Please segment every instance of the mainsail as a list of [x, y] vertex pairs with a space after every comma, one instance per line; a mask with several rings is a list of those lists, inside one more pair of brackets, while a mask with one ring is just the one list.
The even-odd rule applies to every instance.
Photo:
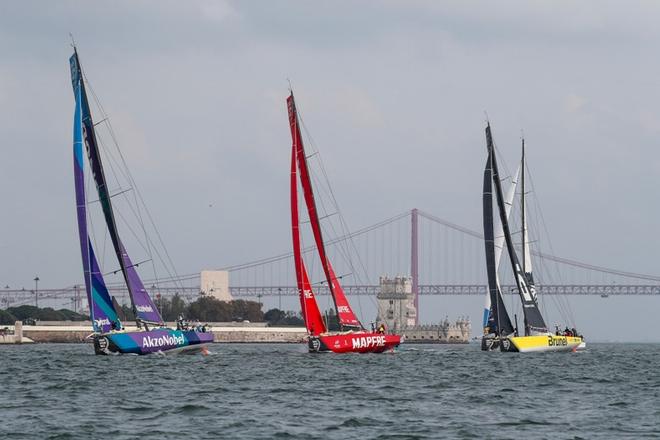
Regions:
[[[494, 251], [496, 285], [497, 285], [498, 291], [501, 291], [498, 273], [500, 262], [504, 244], [504, 237], [501, 223], [499, 222], [495, 225], [494, 240]], [[512, 207], [519, 176], [519, 168], [514, 175], [510, 186], [507, 193], [505, 204], [507, 218], [508, 218]], [[490, 318], [491, 297], [490, 288], [486, 295], [485, 302], [483, 320], [483, 327], [486, 327]], [[491, 196], [491, 216], [492, 218], [492, 194]]]
[[145, 288], [119, 237], [99, 150], [88, 100], [78, 55], [74, 48], [74, 53], [70, 59], [71, 72], [74, 91], [79, 90], [81, 113], [82, 139], [86, 147], [89, 162], [98, 193], [101, 206], [111, 239], [133, 306], [137, 322], [155, 323], [160, 324], [163, 320]]
[[525, 335], [529, 335], [533, 332], [539, 333], [543, 332], [547, 332], [547, 327], [541, 314], [535, 297], [531, 289], [526, 276], [521, 266], [515, 251], [509, 228], [508, 220], [505, 213], [504, 201], [492, 137], [490, 125], [488, 124], [486, 128], [486, 133], [488, 153], [491, 161], [492, 173], [492, 180], [495, 186], [496, 198], [504, 235], [519, 294], [522, 302], [525, 324]]
[[106, 286], [95, 255], [92, 244], [87, 231], [87, 217], [84, 180], [83, 135], [81, 93], [79, 78], [74, 77], [73, 85], [76, 104], [74, 116], [73, 139], [74, 177], [78, 225], [85, 284], [91, 320], [95, 332], [108, 332], [114, 328], [119, 329], [121, 325]]
[[493, 158], [490, 150], [484, 172], [482, 201], [483, 203], [483, 223], [488, 285], [490, 302], [489, 307], [484, 316], [485, 319], [484, 328], [487, 333], [494, 333], [500, 335], [508, 335], [514, 332], [512, 324], [507, 312], [502, 298], [497, 275], [496, 250], [494, 235], [492, 190], [493, 182]]
[[291, 202], [292, 230], [294, 262], [296, 273], [296, 277], [303, 318], [308, 331], [312, 335], [317, 335], [325, 332], [326, 328], [314, 294], [312, 288], [302, 257], [300, 237], [297, 183], [297, 166], [295, 146], [292, 149], [290, 182], [291, 186], [290, 192]]
[[320, 223], [316, 206], [301, 133], [293, 93], [287, 99], [289, 119], [292, 138], [292, 147], [296, 155], [304, 197], [316, 245], [329, 288], [334, 301], [340, 327], [362, 328], [361, 324], [351, 308], [327, 256], [323, 240]]

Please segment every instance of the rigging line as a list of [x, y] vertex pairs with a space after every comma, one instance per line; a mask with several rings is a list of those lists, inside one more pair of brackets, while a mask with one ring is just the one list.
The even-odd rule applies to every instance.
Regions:
[[[273, 256], [234, 265], [220, 267], [214, 270], [221, 270], [233, 272], [260, 265], [271, 263], [276, 261], [290, 259], [293, 255], [293, 251]], [[352, 238], [361, 236], [402, 218], [411, 216], [409, 210], [381, 221], [357, 230], [349, 234]], [[199, 273], [191, 273], [178, 276], [177, 280], [189, 280], [199, 277]], [[302, 253], [305, 254], [316, 251], [315, 245], [303, 247]], [[341, 237], [325, 242], [326, 246], [332, 245], [347, 237]], [[145, 280], [146, 283], [152, 280]], [[169, 279], [162, 279], [165, 281]]]
[[94, 128], [95, 127], [104, 122], [108, 119], [106, 118], [103, 119], [93, 124]]
[[[319, 150], [316, 146], [316, 144], [311, 134], [307, 129], [299, 108], [299, 115], [300, 122], [312, 148], [318, 153], [318, 159], [319, 167], [325, 179], [331, 200], [334, 204], [335, 208], [339, 213], [340, 219], [340, 226], [345, 236], [348, 234], [348, 227], [345, 219], [339, 208], [339, 205], [334, 194], [332, 187], [329, 183], [329, 179]], [[366, 270], [360, 258], [359, 254], [356, 255], [366, 276]], [[355, 271], [349, 254], [348, 256], [348, 263], [352, 268], [355, 273]], [[360, 282], [360, 276], [356, 271], [356, 277]], [[357, 250], [353, 242], [352, 246], [357, 253]], [[351, 241], [349, 237], [346, 241]]]
[[[574, 328], [576, 325], [575, 319], [571, 305], [566, 297], [561, 297], [555, 298], [553, 295], [553, 300], [556, 304], [558, 302], [563, 311], [562, 313], [564, 321], [571, 323]], [[537, 225], [540, 218], [543, 223], [545, 234], [548, 239], [547, 241], [553, 254], [552, 243], [549, 238], [549, 234], [543, 218], [542, 212], [540, 208], [540, 203], [537, 196], [534, 203], [535, 210], [538, 214], [536, 220]], [[555, 262], [554, 267], [560, 281], [563, 281], [562, 275], [558, 266]], [[538, 228], [539, 232], [542, 229]]]
[[[169, 269], [165, 263], [164, 265], [169, 275], [171, 270], [178, 279], [178, 274], [160, 233], [146, 204], [139, 189], [136, 184], [134, 179], [127, 165], [121, 150], [112, 126], [109, 120], [106, 122], [106, 126], [126, 171], [126, 176], [130, 184], [135, 190], [135, 197], [137, 202], [138, 196], [150, 221], [152, 227], [157, 236], [158, 240], [164, 251], [170, 266]], [[104, 116], [108, 119], [107, 115], [98, 97], [90, 84], [89, 86], [95, 101], [103, 116]], [[143, 230], [146, 236], [146, 230], [143, 222], [140, 216], [140, 222]], [[155, 276], [156, 282], [159, 279]], [[163, 259], [159, 254], [159, 258]], [[154, 267], [154, 274], [155, 272], [155, 265]], [[170, 277], [172, 280], [174, 277]]]
[[[139, 265], [148, 262], [152, 260], [148, 259], [147, 259], [131, 265], [127, 266], [127, 268], [132, 267], [139, 267]], [[116, 274], [121, 271], [121, 268], [120, 268], [113, 271], [110, 271], [103, 274], [103, 276], [111, 274]]]
[[[560, 312], [560, 314], [565, 321], [569, 321], [575, 328], [575, 321], [573, 313], [567, 298], [553, 298], [553, 300]], [[551, 251], [554, 255], [554, 251], [548, 230], [546, 226], [542, 211], [540, 208], [540, 201], [538, 196], [535, 192], [534, 203], [535, 212], [538, 214], [535, 219], [536, 225], [540, 222], [543, 226], [545, 234]], [[525, 166], [532, 191], [535, 191], [535, 187], [532, 175], [525, 162], [524, 166]], [[561, 273], [558, 269], [557, 273], [561, 282]]]
[[[113, 198], [120, 195], [130, 191], [133, 189], [131, 188], [127, 188], [129, 189], [121, 190], [120, 191], [115, 193], [116, 194], [109, 195], [109, 198]], [[100, 199], [96, 199], [94, 200], [89, 202], [90, 204], [92, 203], [96, 203], [100, 202]]]
[[[145, 249], [151, 260], [153, 260], [152, 243], [147, 232], [141, 213], [139, 202], [134, 192], [133, 197], [134, 204], [133, 205], [126, 195], [124, 198], [138, 223], [142, 231], [146, 245]], [[114, 145], [122, 160], [121, 163], [117, 162], [117, 166], [129, 183], [132, 188], [136, 188], [135, 183], [131, 176], [130, 171], [126, 163], [123, 159], [119, 145], [112, 131], [112, 127], [108, 119], [107, 127]], [[156, 282], [158, 282], [155, 263], [151, 265]], [[163, 266], [168, 273], [167, 265], [163, 263], [163, 256], [157, 255], [163, 264]], [[112, 159], [111, 165], [116, 160], [109, 150], [111, 149], [107, 149], [109, 155]]]

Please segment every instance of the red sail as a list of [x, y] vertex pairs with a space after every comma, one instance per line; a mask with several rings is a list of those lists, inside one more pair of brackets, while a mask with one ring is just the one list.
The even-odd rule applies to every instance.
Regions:
[[300, 239], [297, 186], [297, 171], [295, 150], [292, 148], [291, 173], [291, 206], [294, 263], [296, 270], [296, 277], [303, 318], [308, 331], [312, 335], [318, 335], [326, 331], [324, 322], [313, 292], [304, 263], [302, 259]]
[[312, 186], [308, 168], [297, 115], [293, 94], [291, 94], [287, 100], [288, 109], [291, 133], [293, 142], [292, 146], [296, 156], [300, 173], [300, 179], [315, 241], [324, 271], [335, 305], [339, 322], [341, 326], [354, 327], [362, 328], [361, 324], [352, 310], [327, 257], [325, 249], [317, 210], [316, 209]]

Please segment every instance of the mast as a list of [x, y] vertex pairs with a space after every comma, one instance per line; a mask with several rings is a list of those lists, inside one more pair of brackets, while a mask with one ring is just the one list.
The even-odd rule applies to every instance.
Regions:
[[287, 101], [292, 141], [292, 147], [295, 148], [301, 183], [311, 225], [318, 253], [334, 303], [340, 327], [362, 328], [361, 324], [354, 313], [336, 276], [327, 256], [323, 239], [310, 176], [296, 109], [293, 93], [292, 91]]
[[522, 270], [526, 277], [527, 282], [530, 288], [530, 295], [536, 300], [537, 298], [535, 284], [533, 274], [530, 248], [529, 233], [527, 218], [526, 207], [525, 174], [526, 160], [525, 149], [525, 142], [523, 137], [522, 142], [522, 156], [521, 160], [522, 176], [521, 207], [522, 225]]
[[526, 219], [525, 196], [525, 141], [523, 136], [522, 140], [522, 144], [521, 171], [521, 204], [522, 244], [522, 267], [523, 273], [527, 274], [526, 265], [526, 252], [525, 252], [527, 240], [527, 226]]
[[149, 296], [126, 251], [120, 239], [102, 163], [87, 95], [83, 78], [82, 70], [76, 48], [74, 46], [74, 53], [71, 59], [72, 78], [78, 78], [81, 98], [82, 122], [82, 130], [84, 143], [86, 147], [88, 158], [97, 190], [104, 217], [111, 239], [129, 294], [138, 327], [143, 323], [163, 324], [163, 321], [155, 305]]
[[525, 274], [522, 270], [514, 248], [507, 217], [505, 213], [504, 201], [493, 142], [491, 132], [490, 123], [486, 128], [487, 147], [492, 161], [492, 179], [495, 186], [496, 197], [505, 240], [512, 267], [514, 271], [514, 276], [523, 307], [525, 330], [525, 335], [530, 335], [532, 331], [539, 332], [547, 332], [547, 327], [541, 314], [535, 297], [532, 293]]

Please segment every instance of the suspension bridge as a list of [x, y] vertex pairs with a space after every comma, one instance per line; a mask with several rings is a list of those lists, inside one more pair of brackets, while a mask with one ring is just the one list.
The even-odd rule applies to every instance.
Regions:
[[[486, 295], [483, 234], [417, 209], [413, 209], [327, 241], [327, 250], [348, 295], [375, 296], [379, 289], [379, 277], [384, 276], [411, 276], [415, 297], [429, 295]], [[660, 276], [632, 272], [594, 265], [537, 250], [533, 252], [539, 294], [544, 295], [597, 295], [603, 297], [614, 295], [660, 295]], [[252, 298], [297, 296], [292, 253], [288, 252], [218, 269], [229, 271], [230, 293], [234, 298]], [[22, 289], [0, 288], [0, 307], [4, 308], [25, 304], [66, 307], [81, 311], [87, 302], [83, 287], [81, 283], [62, 288]], [[157, 297], [178, 294], [188, 301], [195, 300], [200, 295], [199, 272], [175, 277], [145, 280], [145, 284], [152, 295]], [[314, 255], [307, 255], [308, 269], [318, 295], [327, 295], [328, 291], [320, 265]], [[128, 294], [124, 286], [118, 283], [108, 283], [109, 291], [119, 299], [127, 300]], [[514, 280], [506, 275], [502, 278], [503, 293], [515, 293]], [[304, 248], [305, 255], [315, 252], [314, 245]], [[345, 258], [351, 250], [358, 257]]]

